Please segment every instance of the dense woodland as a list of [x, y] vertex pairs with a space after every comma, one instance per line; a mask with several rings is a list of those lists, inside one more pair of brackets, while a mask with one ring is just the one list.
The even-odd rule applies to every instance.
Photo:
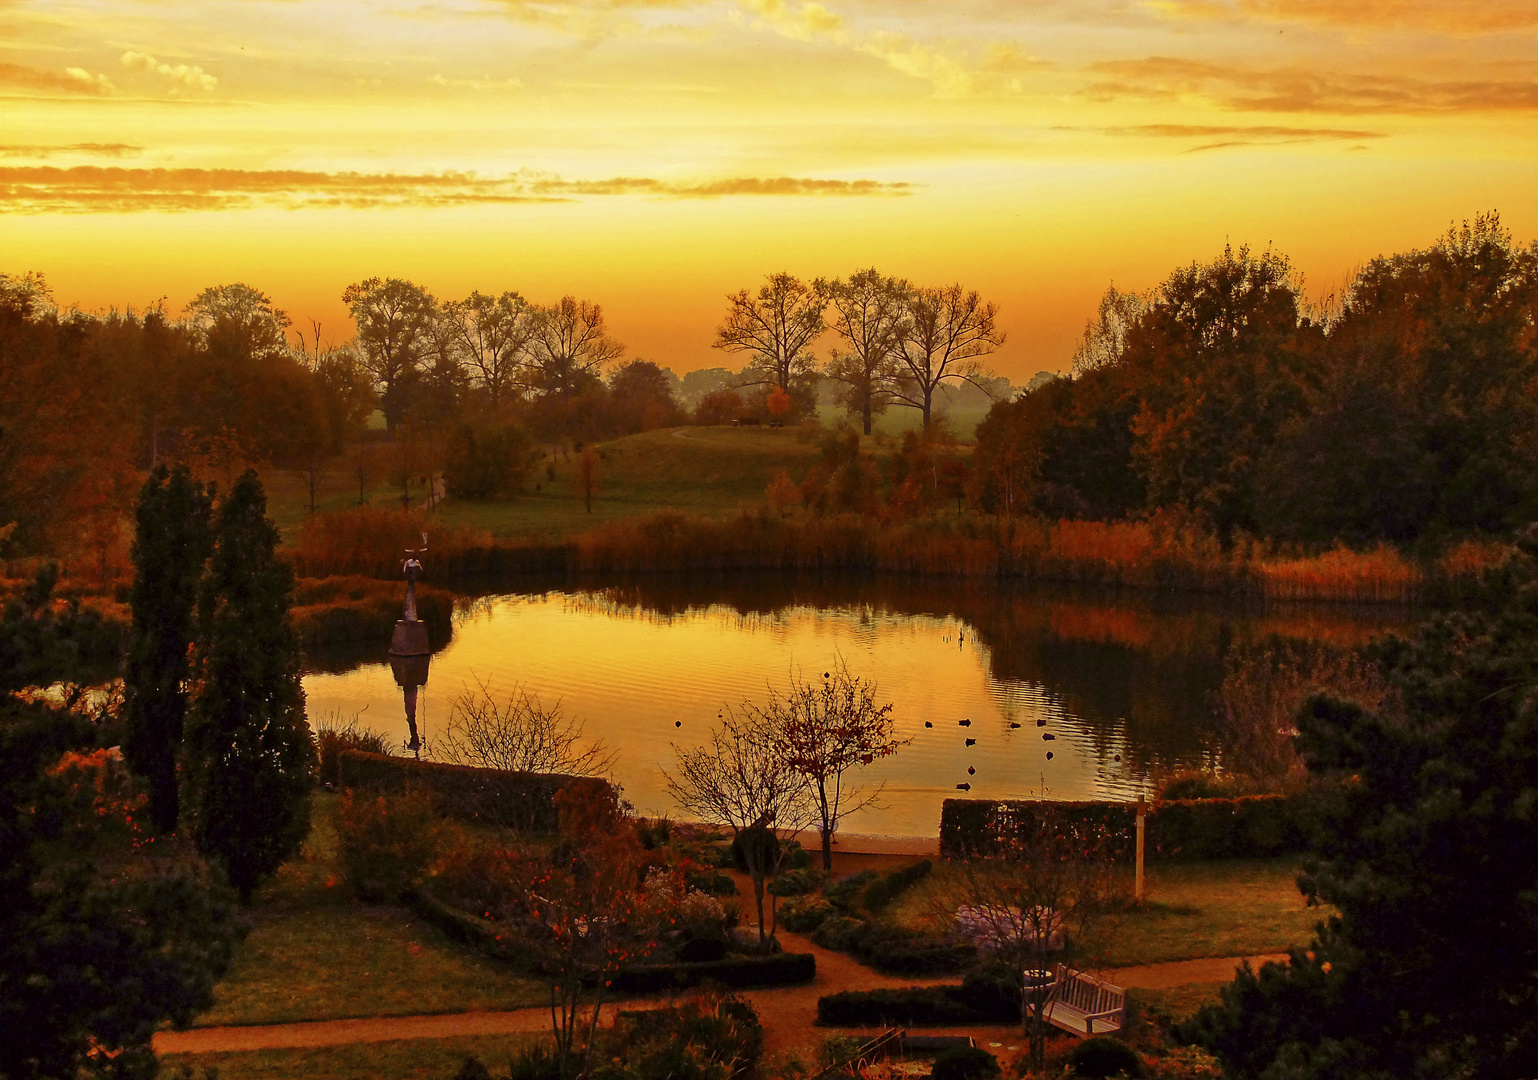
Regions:
[[1075, 357], [1073, 374], [997, 407], [978, 432], [978, 500], [989, 510], [1064, 518], [1114, 519], [1154, 511], [1194, 518], [1227, 542], [1242, 534], [1309, 543], [1436, 542], [1456, 535], [1504, 533], [1538, 514], [1538, 481], [1533, 450], [1538, 364], [1538, 250], [1517, 248], [1494, 214], [1450, 231], [1429, 249], [1373, 259], [1336, 300], [1313, 307], [1284, 255], [1228, 249], [1214, 261], [1180, 269], [1147, 295], [1108, 292]]
[[[771, 274], [757, 291], [731, 294], [714, 345], [746, 365], [677, 375], [651, 361], [623, 358], [597, 304], [569, 296], [545, 307], [512, 292], [442, 302], [407, 280], [369, 278], [345, 289], [355, 326], [338, 346], [318, 324], [302, 331], [260, 291], [242, 283], [204, 289], [177, 320], [160, 309], [89, 314], [56, 308], [41, 276], [0, 276], [0, 556], [85, 555], [121, 545], [133, 493], [151, 466], [173, 460], [227, 484], [251, 463], [292, 470], [315, 482], [321, 470], [344, 468], [363, 490], [385, 484], [420, 500], [424, 478], [440, 473], [453, 496], [513, 498], [543, 453], [682, 422], [811, 424], [819, 404], [839, 404], [865, 433], [884, 410], [910, 408], [925, 424], [902, 448], [875, 454], [857, 430], [825, 437], [822, 459], [807, 478], [785, 476], [767, 492], [770, 506], [804, 505], [810, 513], [855, 512], [889, 521], [971, 507], [982, 514], [1045, 520], [1147, 521], [1214, 538], [1225, 550], [1251, 540], [1310, 548], [1388, 542], [1410, 552], [1434, 552], [1463, 537], [1503, 537], [1538, 513], [1538, 476], [1533, 465], [1536, 249], [1517, 247], [1494, 214], [1452, 230], [1427, 249], [1373, 259], [1336, 298], [1312, 304], [1284, 255], [1241, 248], [1177, 270], [1149, 293], [1107, 292], [1064, 379], [1037, 378], [1018, 396], [983, 364], [1003, 340], [996, 306], [963, 287], [924, 288], [868, 270], [831, 282]], [[958, 389], [995, 401], [970, 454], [957, 450], [940, 406]]]

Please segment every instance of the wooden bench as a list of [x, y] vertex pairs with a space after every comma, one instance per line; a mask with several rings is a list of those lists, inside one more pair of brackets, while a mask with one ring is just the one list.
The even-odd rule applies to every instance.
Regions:
[[1050, 1023], [1066, 1031], [1083, 1036], [1115, 1032], [1122, 1028], [1125, 1008], [1125, 989], [1103, 980], [1060, 964], [1056, 969], [1046, 1017]]

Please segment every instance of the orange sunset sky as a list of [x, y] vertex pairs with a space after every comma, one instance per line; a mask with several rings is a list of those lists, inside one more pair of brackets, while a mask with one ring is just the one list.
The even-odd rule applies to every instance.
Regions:
[[1538, 234], [1538, 7], [1534, 0], [1084, 0], [804, 3], [799, 0], [244, 0], [0, 0], [0, 271], [45, 273], [62, 305], [140, 307], [162, 297], [173, 312], [205, 286], [243, 280], [266, 291], [307, 330], [312, 317], [338, 342], [352, 334], [339, 296], [346, 283], [371, 274], [410, 277], [444, 299], [512, 288], [541, 303], [569, 293], [599, 301], [626, 350], [682, 371], [742, 361], [709, 348], [727, 294], [775, 270], [831, 277], [869, 265], [925, 284], [961, 280], [999, 302], [1010, 341], [992, 363], [1018, 382], [1040, 369], [1066, 369], [1077, 336], [1105, 286], [1146, 289], [1179, 264], [1216, 255], [1226, 240], [1287, 252], [1314, 296], [1334, 290], [1371, 256], [1430, 244], [1452, 221], [1497, 208], [1522, 243]]

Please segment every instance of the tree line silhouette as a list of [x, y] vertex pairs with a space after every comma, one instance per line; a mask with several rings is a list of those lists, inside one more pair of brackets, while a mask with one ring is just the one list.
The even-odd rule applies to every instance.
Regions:
[[995, 409], [978, 430], [974, 497], [982, 508], [1002, 513], [1111, 520], [1154, 511], [1200, 523], [1228, 545], [1244, 535], [1307, 543], [1442, 543], [1453, 536], [1506, 533], [1538, 515], [1538, 477], [1532, 452], [1538, 368], [1538, 248], [1518, 248], [1493, 212], [1451, 230], [1428, 249], [1376, 258], [1360, 269], [1338, 299], [1310, 306], [1285, 256], [1230, 248], [1212, 262], [1180, 268], [1146, 295], [1109, 290], [1087, 327], [1070, 378], [1053, 381]]

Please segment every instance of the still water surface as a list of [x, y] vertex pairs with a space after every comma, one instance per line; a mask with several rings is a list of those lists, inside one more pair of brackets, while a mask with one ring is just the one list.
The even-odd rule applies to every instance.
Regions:
[[[841, 657], [853, 673], [875, 679], [908, 746], [864, 771], [861, 780], [883, 785], [879, 804], [846, 821], [845, 833], [884, 836], [935, 836], [946, 797], [1131, 798], [1145, 790], [1154, 771], [1209, 761], [1217, 746], [1210, 701], [1230, 651], [1278, 637], [1356, 645], [1383, 631], [1406, 631], [1415, 621], [1411, 611], [1321, 606], [1245, 610], [1207, 598], [1166, 599], [1146, 594], [1084, 594], [971, 583], [870, 579], [803, 582], [742, 578], [593, 584], [482, 596], [460, 613], [451, 645], [434, 655], [418, 718], [429, 745], [449, 717], [455, 696], [479, 679], [501, 693], [519, 684], [574, 717], [618, 754], [614, 774], [642, 814], [677, 814], [664, 783], [677, 747], [703, 742], [723, 708], [786, 687], [793, 673], [813, 679]], [[401, 695], [382, 658], [314, 658], [305, 682], [311, 717], [362, 712], [362, 722], [403, 744], [407, 733]]]

